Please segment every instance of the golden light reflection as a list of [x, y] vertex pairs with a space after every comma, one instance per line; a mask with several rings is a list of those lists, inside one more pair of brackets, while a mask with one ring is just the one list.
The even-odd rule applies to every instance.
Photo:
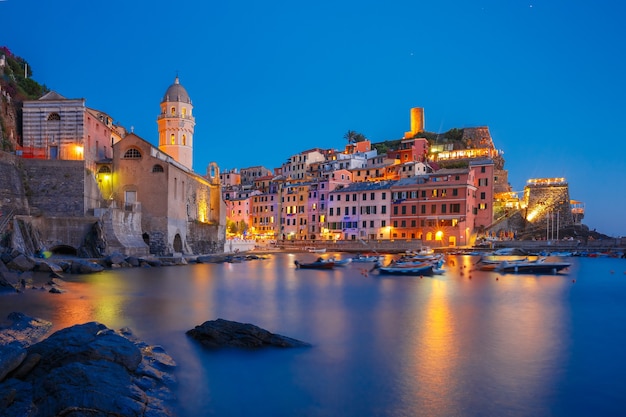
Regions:
[[459, 344], [456, 327], [449, 304], [448, 282], [430, 279], [420, 286], [419, 292], [430, 291], [416, 306], [416, 311], [411, 315], [419, 319], [411, 324], [412, 333], [408, 335], [410, 352], [407, 352], [408, 363], [405, 372], [405, 386], [412, 388], [406, 391], [407, 401], [417, 402], [423, 415], [453, 415], [445, 411], [454, 410], [455, 405], [451, 402], [457, 389], [457, 385], [458, 357]]

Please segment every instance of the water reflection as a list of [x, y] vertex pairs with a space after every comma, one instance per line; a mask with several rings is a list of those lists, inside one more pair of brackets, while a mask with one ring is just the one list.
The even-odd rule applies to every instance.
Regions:
[[[181, 403], [180, 416], [211, 415], [401, 416], [532, 415], [588, 415], [593, 406], [602, 404], [603, 415], [618, 415], [626, 406], [623, 396], [626, 368], [620, 348], [626, 345], [626, 279], [607, 271], [625, 269], [623, 264], [572, 270], [572, 276], [501, 275], [471, 269], [477, 258], [459, 256], [448, 259], [444, 276], [416, 278], [364, 275], [361, 270], [370, 266], [356, 264], [332, 271], [297, 270], [292, 263], [297, 258], [307, 262], [306, 254], [279, 254], [268, 259], [237, 264], [211, 264], [149, 269], [121, 270], [86, 276], [68, 276], [64, 295], [33, 290], [13, 295], [0, 295], [0, 316], [16, 310], [52, 321], [56, 329], [94, 320], [113, 328], [130, 327], [142, 340], [163, 346], [177, 360]], [[269, 330], [312, 343], [314, 348], [301, 350], [239, 351], [206, 351], [185, 336], [186, 330], [216, 317], [251, 323]], [[594, 400], [581, 396], [593, 383]], [[575, 260], [576, 264], [588, 265], [602, 260]]]

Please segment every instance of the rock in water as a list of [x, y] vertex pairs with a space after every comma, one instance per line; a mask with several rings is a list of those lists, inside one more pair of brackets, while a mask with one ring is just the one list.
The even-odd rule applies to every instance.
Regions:
[[307, 343], [281, 335], [275, 334], [251, 324], [235, 322], [222, 319], [218, 319], [213, 321], [208, 321], [188, 331], [187, 334], [200, 342], [203, 346], [211, 348], [226, 347], [253, 348], [267, 347], [271, 346], [278, 347], [307, 347], [312, 345]]
[[[149, 346], [133, 337], [130, 331], [116, 332], [99, 323], [92, 322], [67, 328], [54, 333], [46, 339], [27, 348], [27, 357], [20, 367], [15, 367], [16, 363], [7, 363], [9, 371], [6, 381], [0, 382], [0, 415], [9, 417], [106, 416], [145, 417], [169, 417], [174, 415], [170, 407], [176, 402], [172, 389], [176, 381], [173, 375], [175, 363], [160, 347]], [[16, 362], [24, 355], [18, 350], [8, 351]]]

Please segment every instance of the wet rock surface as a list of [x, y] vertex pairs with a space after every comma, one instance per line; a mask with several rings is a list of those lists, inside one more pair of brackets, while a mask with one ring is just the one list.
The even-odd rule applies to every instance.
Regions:
[[89, 416], [173, 416], [172, 406], [176, 400], [172, 390], [176, 382], [173, 373], [176, 365], [172, 358], [159, 346], [150, 346], [134, 337], [129, 329], [114, 331], [99, 323], [93, 322], [72, 326], [54, 333], [44, 340], [36, 342], [50, 327], [45, 322], [15, 313], [13, 324], [0, 330], [0, 415], [8, 417]]
[[198, 341], [204, 346], [210, 348], [230, 347], [245, 348], [278, 347], [284, 348], [303, 347], [312, 346], [305, 342], [270, 332], [252, 324], [235, 322], [222, 319], [216, 319], [218, 320], [208, 321], [188, 331], [187, 335]]

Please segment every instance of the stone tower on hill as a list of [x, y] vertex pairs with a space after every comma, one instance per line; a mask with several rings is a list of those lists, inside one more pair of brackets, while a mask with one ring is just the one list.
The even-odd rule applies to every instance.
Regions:
[[161, 103], [161, 112], [157, 119], [159, 138], [159, 149], [173, 158], [177, 162], [192, 171], [193, 157], [193, 140], [195, 120], [192, 114], [193, 107], [192, 102], [185, 88], [180, 83], [177, 75], [173, 84], [168, 87]]

